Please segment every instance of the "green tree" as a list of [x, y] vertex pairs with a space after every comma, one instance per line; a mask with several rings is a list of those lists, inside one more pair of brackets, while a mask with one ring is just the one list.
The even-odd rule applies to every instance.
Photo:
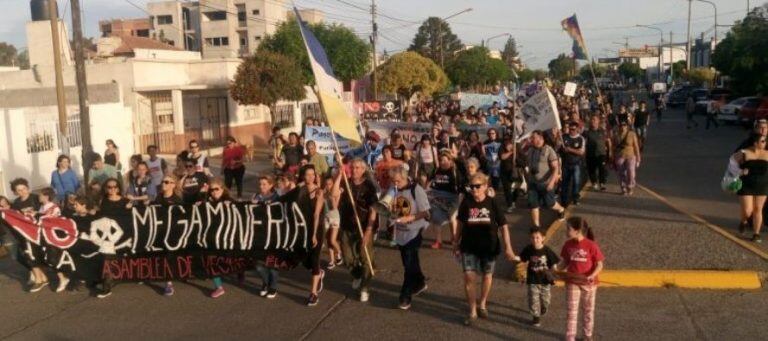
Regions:
[[522, 83], [528, 83], [534, 80], [535, 79], [535, 75], [533, 70], [526, 68], [517, 72], [519, 82]]
[[[579, 70], [579, 76], [583, 79], [592, 82], [592, 70], [590, 70], [589, 64], [582, 66]], [[607, 74], [607, 68], [596, 63], [592, 63], [592, 67], [594, 70], [594, 77], [598, 78], [602, 77]]]
[[26, 49], [19, 53], [18, 56], [18, 65], [20, 68], [25, 70], [30, 69], [29, 58], [29, 53], [27, 49]]
[[380, 90], [387, 93], [393, 94], [397, 94], [406, 98], [411, 98], [415, 93], [419, 92], [427, 96], [431, 96], [445, 89], [448, 85], [448, 78], [440, 67], [431, 60], [422, 56], [416, 52], [409, 51], [396, 54], [392, 56], [383, 64], [379, 66], [377, 70], [378, 74], [377, 82]]
[[737, 22], [731, 29], [724, 40], [719, 43], [712, 57], [712, 65], [722, 73], [730, 77], [733, 89], [738, 93], [748, 95], [759, 93], [768, 93], [768, 43], [768, 4], [753, 10], [742, 20]]
[[[342, 81], [349, 81], [358, 79], [367, 73], [370, 69], [371, 53], [370, 45], [355, 35], [353, 31], [342, 25], [321, 23], [308, 26], [323, 47], [327, 55], [335, 76]], [[296, 20], [293, 18], [280, 24], [275, 33], [264, 39], [257, 49], [280, 53], [297, 61], [303, 74], [304, 84], [309, 85], [315, 83], [305, 46]]]
[[715, 73], [712, 69], [705, 67], [698, 67], [700, 68], [695, 68], [689, 71], [687, 77], [689, 81], [693, 84], [697, 86], [710, 86], [715, 77]]
[[305, 97], [304, 79], [297, 63], [291, 58], [275, 52], [261, 50], [245, 60], [239, 66], [233, 80], [230, 85], [230, 93], [233, 99], [242, 105], [265, 105], [272, 107], [280, 100], [299, 101]]
[[546, 70], [538, 69], [536, 70], [534, 70], [534, 79], [537, 81], [542, 81], [546, 79], [548, 75], [547, 71]]
[[500, 81], [510, 80], [511, 74], [509, 67], [501, 60], [490, 58], [488, 49], [483, 47], [473, 47], [473, 48], [459, 52], [451, 63], [447, 65], [446, 69], [449, 77], [453, 84], [461, 86], [463, 88], [476, 88], [488, 85], [493, 85]]
[[564, 54], [560, 54], [558, 57], [552, 60], [548, 64], [549, 72], [551, 76], [555, 79], [563, 81], [570, 79], [574, 74], [575, 62], [572, 58], [568, 57]]
[[16, 48], [14, 45], [3, 42], [0, 42], [0, 65], [5, 66], [14, 66], [18, 65], [18, 53]]
[[516, 41], [513, 37], [509, 37], [505, 44], [504, 48], [501, 54], [503, 62], [510, 68], [515, 70], [519, 70], [520, 63], [519, 56], [517, 49]]
[[673, 79], [676, 80], [680, 79], [685, 76], [686, 72], [686, 63], [688, 63], [684, 60], [680, 60], [680, 61], [674, 63], [672, 67], [673, 69]]
[[636, 82], [642, 79], [645, 73], [643, 69], [640, 68], [639, 64], [625, 62], [620, 64], [618, 68], [618, 72], [626, 79], [634, 79]]
[[456, 35], [452, 33], [450, 26], [447, 22], [437, 17], [430, 17], [422, 23], [413, 39], [412, 43], [408, 49], [410, 51], [414, 51], [434, 61], [437, 65], [441, 65], [441, 49], [442, 51], [442, 57], [446, 65], [452, 60], [454, 53], [462, 49], [463, 45]]

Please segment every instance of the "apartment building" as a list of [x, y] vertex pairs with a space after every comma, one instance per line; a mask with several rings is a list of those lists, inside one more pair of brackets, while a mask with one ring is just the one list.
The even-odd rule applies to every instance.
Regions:
[[139, 37], [150, 38], [151, 24], [148, 18], [137, 18], [135, 19], [121, 19], [105, 20], [99, 21], [99, 26], [102, 38], [113, 37]]
[[202, 53], [203, 58], [226, 58], [247, 56], [254, 52], [264, 37], [275, 32], [277, 25], [287, 19], [287, 9], [291, 7], [286, 0], [201, 0], [196, 2], [166, 1], [148, 3], [147, 8], [152, 26], [151, 34], [153, 38], [190, 51], [198, 51]]

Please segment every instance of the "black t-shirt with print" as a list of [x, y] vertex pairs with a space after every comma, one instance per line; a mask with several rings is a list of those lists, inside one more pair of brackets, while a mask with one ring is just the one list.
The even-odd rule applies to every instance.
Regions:
[[455, 167], [448, 169], [444, 169], [438, 166], [431, 184], [431, 188], [435, 190], [459, 194], [464, 188], [464, 183], [462, 175]]
[[[562, 138], [563, 142], [563, 146], [573, 149], [581, 149], [585, 144], [585, 140], [580, 134], [574, 137], [570, 135], [564, 135]], [[563, 151], [563, 160], [565, 165], [580, 165], [582, 161], [582, 156], [567, 152]]]
[[[363, 229], [367, 226], [369, 213], [372, 205], [378, 201], [375, 186], [371, 180], [366, 179], [360, 184], [356, 184], [350, 180], [349, 185], [355, 201], [355, 207]], [[341, 217], [341, 229], [354, 231], [358, 231], [355, 219], [353, 213], [352, 204], [349, 199], [349, 194], [343, 193], [339, 205], [339, 209]], [[374, 228], [378, 227], [374, 224]]]
[[499, 202], [490, 197], [486, 197], [483, 201], [477, 202], [471, 194], [463, 200], [458, 211], [458, 220], [463, 224], [462, 228], [460, 248], [461, 252], [475, 255], [484, 258], [495, 258], [500, 252], [500, 246], [498, 234], [498, 230], [501, 226], [506, 225], [506, 220], [504, 211]]
[[404, 146], [406, 145], [402, 145], [398, 147], [392, 146], [392, 157], [395, 159], [403, 161], [405, 158], [405, 151], [408, 149]]
[[537, 250], [533, 245], [527, 245], [520, 254], [520, 260], [527, 263], [527, 284], [555, 284], [548, 280], [545, 272], [552, 269], [560, 260], [557, 254], [547, 246]]
[[22, 212], [26, 210], [31, 210], [35, 213], [38, 212], [41, 205], [39, 199], [37, 195], [33, 193], [31, 193], [26, 200], [22, 200], [21, 198], [17, 198], [13, 201], [11, 205], [12, 209]]
[[192, 204], [203, 199], [204, 195], [201, 191], [204, 185], [208, 183], [208, 178], [203, 172], [197, 172], [192, 175], [189, 175], [183, 178], [182, 183], [182, 196], [184, 203], [188, 204]]

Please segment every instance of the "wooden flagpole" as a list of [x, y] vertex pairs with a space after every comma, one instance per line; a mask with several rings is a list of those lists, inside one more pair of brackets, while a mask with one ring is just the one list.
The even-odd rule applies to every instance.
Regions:
[[[341, 172], [345, 185], [347, 194], [348, 194], [354, 213], [356, 224], [361, 237], [361, 244], [366, 260], [367, 265], [373, 277], [375, 272], [370, 254], [364, 239], [364, 233], [360, 219], [358, 215], [355, 200], [352, 194], [350, 183], [345, 171], [344, 170], [344, 165], [338, 160]], [[335, 134], [335, 132], [328, 118], [328, 116], [324, 108], [321, 97], [316, 89], [315, 91], [316, 96], [320, 104], [321, 110], [326, 119], [331, 135], [335, 150], [336, 150], [337, 159], [340, 159], [341, 153]]]
[[595, 74], [592, 59], [591, 61], [590, 56], [585, 39], [580, 27], [579, 26], [579, 31], [581, 34], [582, 41], [584, 42], [584, 46], [583, 46], [589, 66], [593, 81], [593, 83], [596, 89], [598, 97], [601, 101], [601, 106], [605, 115], [607, 116], [608, 112], [605, 108], [606, 102], [605, 104], [604, 98], [601, 93], [599, 86], [597, 83]]

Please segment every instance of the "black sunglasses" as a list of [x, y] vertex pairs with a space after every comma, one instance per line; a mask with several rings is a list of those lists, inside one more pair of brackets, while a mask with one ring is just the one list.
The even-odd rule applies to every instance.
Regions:
[[471, 184], [468, 186], [472, 189], [479, 189], [485, 184]]
[[165, 180], [161, 183], [166, 184], [174, 184], [174, 183], [173, 181]]

